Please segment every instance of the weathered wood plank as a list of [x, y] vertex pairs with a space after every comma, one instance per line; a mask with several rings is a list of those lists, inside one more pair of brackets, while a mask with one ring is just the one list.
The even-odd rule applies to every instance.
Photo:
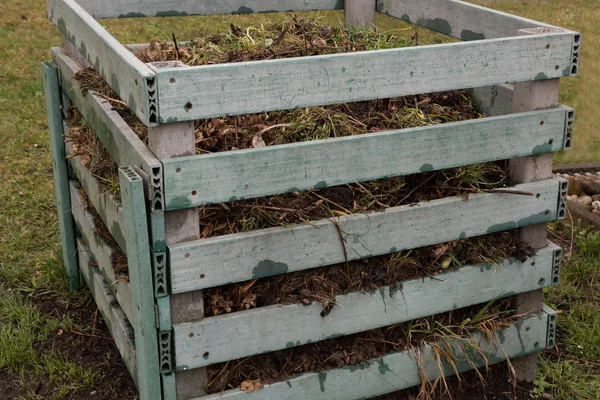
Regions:
[[489, 116], [497, 116], [509, 114], [513, 112], [512, 104], [513, 92], [514, 89], [512, 85], [507, 84], [505, 85], [489, 86], [471, 89], [470, 93], [476, 108], [481, 113], [483, 113]]
[[106, 189], [101, 188], [97, 177], [95, 177], [89, 169], [81, 165], [81, 156], [72, 156], [73, 152], [71, 147], [67, 145], [67, 153], [70, 157], [68, 161], [79, 182], [84, 189], [88, 197], [94, 208], [110, 232], [122, 251], [126, 252], [126, 243], [124, 235], [124, 226], [122, 211], [120, 202], [113, 194], [106, 191]]
[[130, 107], [134, 112], [145, 124], [150, 125], [156, 123], [156, 101], [154, 83], [154, 74], [143, 62], [138, 59], [111, 35], [91, 16], [73, 0], [46, 0], [46, 6], [48, 18], [59, 30], [79, 51]]
[[118, 166], [130, 165], [141, 169], [148, 176], [145, 180], [147, 198], [152, 201], [153, 208], [160, 210], [164, 207], [162, 193], [162, 165], [154, 155], [129, 126], [113, 108], [107, 100], [97, 95], [91, 90], [86, 95], [82, 95], [78, 83], [72, 76], [81, 69], [78, 65], [59, 48], [51, 49], [53, 60], [58, 66], [64, 91], [92, 129]]
[[[403, 282], [400, 290], [382, 286], [378, 291], [346, 294], [335, 298], [335, 306], [326, 317], [320, 316], [323, 308], [318, 302], [308, 306], [301, 304], [275, 305], [213, 317], [191, 323], [174, 325], [174, 343], [177, 368], [194, 368], [319, 341], [399, 323], [490, 301], [494, 299], [553, 285], [555, 274], [554, 252], [560, 252], [560, 247], [550, 244], [522, 263], [512, 259], [492, 265], [465, 266], [458, 270], [438, 275], [434, 278], [415, 279]], [[443, 302], [439, 297], [443, 292]]]
[[76, 182], [71, 181], [70, 188], [72, 207], [71, 211], [79, 232], [90, 249], [105, 280], [110, 283], [110, 287], [121, 308], [130, 322], [133, 321], [133, 315], [130, 285], [125, 276], [115, 274], [112, 267], [111, 260], [111, 256], [113, 249], [106, 244], [99, 236], [95, 227], [92, 216], [85, 210], [79, 192], [79, 187]]
[[462, 1], [452, 0], [377, 0], [377, 11], [435, 31], [450, 36], [466, 41], [508, 37], [516, 36], [519, 29], [541, 27], [553, 27], [550, 25]]
[[134, 334], [133, 329], [118, 303], [111, 290], [110, 283], [105, 281], [101, 273], [92, 264], [93, 260], [90, 249], [82, 243], [80, 241], [78, 245], [79, 260], [81, 272], [112, 336], [116, 346], [122, 358], [134, 381], [137, 385], [137, 370], [136, 363], [135, 346], [133, 342]]
[[205, 1], [171, 0], [166, 1], [154, 0], [130, 0], [126, 1], [116, 0], [94, 0], [93, 13], [94, 18], [125, 18], [200, 15], [243, 14], [277, 12], [287, 12], [291, 11], [298, 12], [307, 11], [343, 9], [344, 0], [246, 0], [242, 1], [236, 0], [213, 0]]
[[515, 186], [515, 190], [533, 192], [536, 196], [492, 193], [472, 195], [467, 201], [460, 197], [453, 197], [392, 208], [384, 212], [354, 215], [335, 219], [345, 241], [343, 246], [336, 225], [329, 219], [316, 221], [311, 224], [294, 225], [289, 228], [278, 227], [205, 239], [169, 246], [169, 256], [172, 293], [179, 293], [262, 277], [275, 275], [343, 262], [347, 253], [348, 259], [352, 260], [400, 251], [463, 238], [501, 231], [556, 219], [559, 202], [559, 180], [550, 180]]
[[176, 158], [164, 161], [165, 203], [168, 210], [226, 201], [245, 199], [277, 194], [422, 172], [561, 150], [565, 141], [565, 122], [569, 108], [562, 107], [551, 110], [509, 115], [416, 128], [390, 131], [325, 140], [305, 142], [206, 155]]
[[[412, 387], [421, 384], [420, 364], [424, 368], [427, 379], [434, 380], [442, 374], [449, 377], [456, 372], [445, 363], [441, 372], [434, 353], [428, 345], [420, 349], [420, 361], [413, 351], [406, 351], [390, 354], [356, 367], [346, 367], [318, 373], [306, 373], [290, 380], [267, 385], [261, 390], [249, 393], [234, 389], [193, 400], [243, 399], [248, 400], [287, 400], [298, 399], [341, 400], [364, 399]], [[494, 364], [519, 355], [541, 351], [546, 345], [548, 322], [548, 314], [544, 313], [541, 317], [531, 317], [522, 319], [502, 331], [503, 342], [495, 338], [491, 343], [483, 335], [475, 334], [471, 340], [483, 349], [489, 363]], [[455, 347], [455, 355], [461, 361], [457, 363], [460, 373], [474, 368], [465, 361], [465, 348], [458, 344]], [[485, 366], [485, 361], [471, 354], [471, 358], [477, 366]]]
[[344, 6], [344, 18], [347, 25], [360, 28], [369, 27], [374, 27], [376, 22], [376, 0], [346, 0], [343, 2]]
[[63, 119], [61, 109], [61, 90], [59, 84], [58, 71], [56, 66], [50, 62], [41, 62], [45, 99], [50, 137], [50, 144], [52, 155], [54, 185], [62, 251], [63, 255], [63, 261], [68, 277], [70, 290], [76, 290], [79, 286], [79, 275], [77, 261], [74, 226], [70, 211], [71, 207], [69, 188], [69, 181], [63, 133]]
[[189, 120], [228, 115], [243, 114], [389, 97], [502, 84], [513, 82], [568, 76], [571, 68], [573, 34], [568, 32], [490, 40], [330, 55], [180, 68], [168, 68], [158, 71], [159, 113], [161, 123]]
[[128, 244], [127, 253], [132, 301], [132, 305], [135, 312], [132, 324], [134, 328], [136, 349], [136, 358], [138, 374], [138, 387], [141, 399], [148, 400], [162, 400], [160, 372], [158, 338], [157, 333], [152, 268], [150, 254], [147, 214], [142, 180], [132, 167], [126, 166], [119, 169], [126, 239]]

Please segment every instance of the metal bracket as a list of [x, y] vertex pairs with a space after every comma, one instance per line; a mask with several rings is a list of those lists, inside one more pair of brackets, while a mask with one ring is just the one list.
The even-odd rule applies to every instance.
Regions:
[[159, 354], [160, 370], [161, 374], [168, 374], [173, 371], [172, 348], [173, 348], [172, 341], [172, 336], [171, 331], [159, 331]]
[[557, 219], [560, 220], [564, 219], [566, 216], [566, 210], [567, 208], [566, 201], [568, 193], [568, 182], [566, 179], [559, 177], [555, 178], [559, 181], [558, 206], [557, 204]]
[[554, 250], [553, 254], [552, 275], [552, 285], [558, 285], [560, 282], [560, 267], [562, 259], [562, 249], [559, 247]]
[[167, 256], [165, 251], [161, 251], [157, 252], [152, 252], [152, 261], [154, 280], [154, 285], [155, 297], [158, 298], [168, 296], [168, 288], [167, 265]]
[[566, 113], [565, 124], [565, 132], [564, 136], [563, 149], [568, 150], [566, 149], [571, 149], [572, 139], [572, 130], [575, 116], [575, 112], [572, 108], [568, 108]]
[[553, 348], [555, 345], [556, 334], [557, 312], [546, 305], [542, 303], [542, 312], [548, 315], [548, 320], [547, 336], [546, 343], [546, 348]]

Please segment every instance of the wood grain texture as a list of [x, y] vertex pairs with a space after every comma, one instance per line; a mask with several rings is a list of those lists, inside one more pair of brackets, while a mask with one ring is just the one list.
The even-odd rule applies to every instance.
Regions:
[[72, 214], [79, 231], [98, 264], [97, 268], [103, 276], [105, 281], [109, 282], [111, 290], [128, 320], [132, 322], [134, 317], [132, 308], [131, 291], [130, 285], [125, 276], [115, 274], [112, 267], [111, 256], [113, 249], [109, 246], [101, 239], [93, 222], [93, 218], [84, 208], [79, 192], [79, 187], [76, 182], [71, 181], [70, 188], [72, 204]]
[[94, 68], [131, 108], [134, 112], [144, 123], [149, 124], [157, 121], [151, 121], [150, 101], [152, 96], [148, 92], [149, 83], [148, 79], [152, 80], [155, 74], [111, 35], [91, 16], [73, 0], [46, 0], [46, 6], [48, 18], [88, 61]]
[[195, 368], [267, 352], [274, 351], [404, 322], [469, 306], [488, 302], [495, 299], [552, 285], [555, 267], [554, 256], [557, 246], [550, 244], [533, 257], [524, 261], [508, 260], [492, 265], [465, 266], [457, 270], [438, 275], [434, 278], [415, 279], [403, 282], [399, 290], [384, 286], [377, 291], [353, 293], [336, 297], [334, 307], [326, 317], [320, 316], [324, 307], [316, 302], [308, 306], [301, 304], [275, 305], [208, 318], [201, 321], [174, 326], [175, 358], [178, 364], [177, 368]]
[[293, 11], [298, 12], [307, 11], [343, 9], [344, 0], [212, 0], [203, 1], [173, 0], [162, 1], [158, 0], [130, 0], [126, 1], [116, 0], [93, 0], [93, 14], [94, 18], [126, 18], [201, 15], [236, 14], [243, 14]]
[[336, 225], [328, 219], [286, 227], [278, 227], [205, 239], [169, 246], [169, 256], [172, 292], [177, 293], [307, 269], [327, 265], [344, 262], [344, 247], [350, 260], [365, 258], [448, 241], [511, 229], [556, 219], [559, 193], [559, 180], [549, 180], [516, 186], [512, 189], [537, 193], [540, 197], [494, 193], [471, 195], [467, 201], [460, 197], [453, 197], [392, 208], [384, 212], [353, 215], [336, 219], [344, 240], [343, 246]]
[[135, 332], [136, 356], [138, 375], [138, 389], [140, 393], [140, 398], [146, 400], [162, 400], [160, 373], [159, 355], [154, 296], [152, 269], [150, 254], [147, 213], [142, 180], [130, 166], [119, 168], [119, 175], [126, 238], [128, 244], [127, 253], [132, 300], [132, 306], [135, 311], [132, 324]]
[[553, 33], [540, 35], [416, 47], [297, 58], [180, 68], [168, 68], [158, 71], [159, 113], [161, 123], [205, 118], [339, 103], [493, 85], [570, 75], [573, 33]]
[[151, 199], [155, 191], [162, 186], [162, 165], [147, 147], [113, 108], [107, 100], [97, 95], [91, 90], [86, 95], [82, 95], [79, 85], [73, 77], [81, 68], [59, 48], [53, 48], [51, 52], [53, 60], [59, 68], [63, 90], [92, 129], [118, 166], [130, 165], [141, 169], [148, 177], [146, 181], [146, 197]]
[[[87, 195], [94, 208], [110, 232], [122, 251], [126, 252], [126, 243], [124, 233], [124, 224], [121, 205], [118, 199], [104, 187], [100, 186], [98, 178], [94, 176], [88, 168], [81, 165], [81, 156], [75, 156], [68, 159], [71, 168]], [[67, 145], [67, 154], [72, 155], [72, 148]]]
[[553, 26], [466, 2], [455, 0], [377, 0], [377, 11], [435, 31], [450, 36], [466, 41], [517, 36], [517, 31], [524, 28], [545, 27]]
[[74, 225], [70, 212], [71, 206], [68, 171], [66, 160], [65, 144], [63, 134], [63, 118], [61, 110], [61, 92], [57, 67], [49, 61], [41, 63], [45, 98], [45, 103], [48, 121], [48, 126], [50, 137], [50, 144], [52, 156], [54, 186], [63, 261], [67, 273], [70, 290], [76, 290], [79, 286], [79, 275], [77, 261]]
[[133, 329], [123, 311], [120, 307], [110, 288], [110, 282], [107, 282], [97, 268], [93, 266], [95, 262], [91, 254], [91, 250], [81, 242], [78, 245], [78, 250], [81, 273], [86, 282], [91, 293], [115, 342], [115, 344], [133, 380], [137, 385], [137, 371]]
[[[343, 400], [364, 399], [415, 386], [421, 383], [418, 358], [411, 350], [390, 354], [361, 365], [330, 370], [319, 373], [313, 372], [303, 374], [290, 380], [267, 385], [261, 390], [249, 393], [234, 389], [200, 398], [194, 400], [240, 399], [249, 400], [293, 400], [297, 399], [326, 400]], [[486, 337], [476, 334], [471, 339], [482, 348], [490, 364], [498, 363], [509, 357], [536, 352], [546, 347], [548, 323], [548, 315], [544, 313], [541, 317], [531, 317], [520, 320], [502, 331], [502, 343], [496, 338], [490, 343]], [[420, 363], [424, 368], [428, 380], [434, 380], [442, 374], [431, 348], [427, 346], [421, 348]], [[461, 373], [473, 368], [465, 361], [464, 353], [457, 344], [455, 354], [459, 358], [458, 368]], [[451, 376], [456, 372], [447, 365], [443, 365], [444, 376]], [[471, 357], [479, 367], [485, 365], [485, 361]]]
[[423, 127], [338, 138], [187, 157], [175, 158], [164, 161], [165, 202], [167, 210], [264, 196], [409, 174], [561, 150], [564, 144], [566, 112], [571, 109], [562, 107], [551, 110], [509, 115]]

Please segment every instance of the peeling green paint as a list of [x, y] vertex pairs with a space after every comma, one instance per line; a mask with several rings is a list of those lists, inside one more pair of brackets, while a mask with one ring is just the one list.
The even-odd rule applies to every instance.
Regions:
[[378, 369], [380, 374], [383, 375], [387, 372], [392, 372], [388, 364], [386, 364], [383, 358], [381, 358], [377, 360], [374, 361], [378, 364]]
[[336, 10], [344, 9], [345, 1], [343, 0], [337, 0], [335, 6], [334, 6]]
[[411, 23], [411, 19], [409, 15], [408, 14], [404, 14], [399, 18], [402, 20], [406, 22], [407, 22]]
[[571, 74], [571, 66], [567, 66], [569, 67], [564, 68], [562, 72], [562, 76], [570, 76]]
[[382, 1], [378, 1], [376, 5], [376, 12], [381, 12], [379, 13], [383, 12], [384, 8], [384, 3]]
[[466, 234], [465, 232], [461, 232], [459, 236], [459, 239], [463, 239], [466, 238]]
[[165, 17], [184, 16], [188, 16], [188, 13], [184, 11], [170, 10], [166, 10], [168, 11], [163, 11], [157, 12], [155, 16], [158, 17]]
[[431, 164], [426, 163], [422, 165], [419, 170], [421, 171], [419, 172], [426, 172], [434, 170], [432, 164]]
[[228, 200], [228, 202], [232, 202], [237, 200], [241, 200], [243, 199], [236, 197], [238, 196], [231, 196]]
[[192, 207], [192, 203], [188, 196], [177, 196], [173, 198], [167, 203], [167, 208], [170, 209], [179, 209], [188, 208]]
[[395, 253], [397, 252], [397, 248], [394, 246], [395, 247], [391, 247], [389, 251], [389, 253]]
[[321, 181], [316, 184], [315, 184], [313, 188], [315, 189], [319, 189], [327, 187], [327, 182], [323, 181]]
[[410, 76], [413, 77], [414, 75], [414, 71], [410, 71]]
[[547, 216], [544, 210], [541, 212], [536, 214], [529, 217], [524, 218], [518, 221], [513, 221], [497, 224], [492, 225], [487, 229], [487, 233], [492, 233], [497, 232], [504, 231], [530, 225], [537, 223], [548, 221], [553, 219], [553, 216], [549, 214]]
[[[432, 19], [426, 18], [421, 18], [417, 20], [417, 25], [421, 26], [428, 29], [450, 36], [452, 32], [451, 26], [447, 20], [439, 18]], [[409, 22], [411, 21], [406, 21]]]
[[325, 372], [321, 372], [318, 374], [318, 378], [321, 392], [325, 392], [325, 382], [327, 377], [327, 373]]
[[552, 145], [548, 143], [543, 143], [545, 144], [538, 145], [533, 148], [532, 153], [534, 155], [539, 154], [548, 153], [552, 151]]
[[276, 275], [284, 274], [288, 272], [289, 268], [287, 264], [270, 260], [263, 260], [258, 263], [256, 267], [253, 268], [252, 273], [252, 278], [259, 278]]
[[548, 79], [548, 77], [544, 72], [540, 72], [535, 76], [534, 80], [544, 80]]
[[469, 30], [466, 29], [461, 31], [461, 39], [465, 41], [481, 40], [485, 39], [485, 35], [483, 33], [479, 33]]
[[346, 68], [344, 67], [341, 68], [342, 73], [345, 73], [346, 72]]

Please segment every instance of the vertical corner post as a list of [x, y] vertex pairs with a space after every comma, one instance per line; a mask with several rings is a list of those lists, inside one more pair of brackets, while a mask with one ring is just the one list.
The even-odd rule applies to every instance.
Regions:
[[[558, 107], [559, 85], [559, 78], [527, 82], [520, 82], [515, 84], [513, 98], [513, 112], [525, 112]], [[544, 154], [517, 158], [509, 160], [509, 179], [512, 184], [526, 183], [552, 178], [552, 153]], [[542, 309], [543, 290], [539, 289], [517, 295], [515, 299], [516, 313], [528, 313], [539, 314]], [[513, 360], [516, 376], [519, 381], [533, 382], [535, 378], [537, 369], [537, 354], [533, 353]], [[546, 223], [527, 226], [520, 229], [519, 234], [522, 239], [535, 249], [546, 246], [547, 232], [547, 227]], [[546, 32], [548, 28], [519, 29], [519, 35], [532, 35]]]
[[71, 214], [71, 205], [68, 169], [64, 139], [63, 120], [61, 105], [61, 92], [57, 68], [52, 62], [42, 62], [42, 71], [49, 130], [53, 167], [54, 185], [55, 191], [63, 259], [68, 277], [70, 290], [77, 290], [80, 286], [80, 280], [77, 260], [74, 224]]
[[358, 27], [375, 27], [376, 23], [376, 0], [344, 0], [344, 17], [347, 26]]
[[[195, 155], [195, 137], [193, 120], [184, 122], [169, 123], [147, 129], [149, 148], [160, 161], [176, 157]], [[200, 238], [200, 231], [198, 210], [194, 207], [180, 210], [164, 212], [165, 241], [167, 246]], [[184, 399], [205, 395], [204, 387], [207, 383], [207, 372], [205, 367], [183, 371], [174, 372], [175, 381], [173, 385], [172, 376], [167, 377], [163, 376], [163, 387], [165, 399], [169, 398]], [[171, 324], [199, 321], [204, 318], [204, 304], [202, 291], [194, 291], [169, 296], [171, 319]], [[179, 62], [148, 63], [149, 67], [154, 70], [161, 68], [184, 66]], [[173, 389], [177, 393], [172, 393]]]
[[162, 400], [160, 381], [159, 362], [153, 281], [149, 243], [149, 237], [145, 198], [142, 178], [129, 166], [119, 167], [119, 174], [125, 231], [125, 236], [127, 243], [127, 256], [129, 268], [129, 276], [134, 317], [133, 323], [135, 339], [136, 359], [138, 374], [138, 388], [141, 400]]

